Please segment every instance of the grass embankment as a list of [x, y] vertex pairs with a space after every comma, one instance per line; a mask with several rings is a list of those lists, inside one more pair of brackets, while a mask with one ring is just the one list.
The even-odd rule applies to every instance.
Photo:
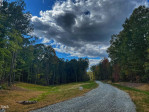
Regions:
[[[80, 96], [89, 91], [97, 87], [98, 85], [94, 82], [82, 82], [78, 83], [74, 83], [61, 85], [55, 86], [43, 86], [31, 84], [23, 83], [18, 83], [14, 85], [11, 89], [12, 90], [0, 90], [0, 106], [2, 105], [7, 106], [8, 104], [9, 108], [5, 111], [14, 112], [25, 112], [43, 107], [49, 105], [53, 104], [66, 100], [79, 96]], [[17, 103], [19, 101], [34, 101], [34, 100], [38, 101], [36, 104], [24, 105]], [[81, 85], [84, 89], [83, 90], [79, 90], [79, 88]]]
[[137, 87], [128, 87], [125, 85], [124, 87], [124, 85], [112, 83], [112, 85], [128, 93], [129, 93], [129, 94], [133, 101], [136, 105], [136, 108], [137, 112], [149, 112], [149, 84], [145, 84]]

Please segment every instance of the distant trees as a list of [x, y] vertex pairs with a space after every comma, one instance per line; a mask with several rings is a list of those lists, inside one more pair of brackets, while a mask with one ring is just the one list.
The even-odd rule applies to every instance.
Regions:
[[16, 81], [20, 81], [25, 82], [46, 85], [52, 85], [57, 84], [74, 82], [90, 80], [86, 72], [88, 67], [88, 59], [77, 59], [79, 60], [74, 59], [69, 61], [68, 60], [60, 59], [56, 56], [55, 50], [50, 46], [46, 46], [42, 44], [33, 45], [34, 40], [35, 36], [34, 38], [28, 35], [29, 33], [33, 31], [33, 29], [30, 21], [31, 17], [31, 14], [25, 11], [25, 4], [23, 0], [13, 1], [15, 2], [9, 2], [6, 0], [4, 0], [3, 5], [0, 9], [0, 84], [5, 83], [7, 80], [9, 86]]
[[91, 67], [91, 71], [92, 71], [94, 76], [96, 80], [106, 80], [111, 79], [112, 75], [112, 66], [110, 64], [109, 60], [106, 58], [105, 58], [97, 65], [95, 65]]
[[123, 30], [117, 35], [113, 35], [111, 41], [110, 40], [111, 45], [108, 50], [109, 56], [111, 59], [111, 64], [112, 64], [114, 68], [113, 71], [115, 75], [117, 80], [119, 76], [120, 81], [121, 80], [127, 81], [148, 82], [149, 80], [149, 59], [148, 55], [149, 47], [149, 8], [148, 8], [144, 6], [140, 6], [134, 10], [130, 18], [126, 19], [125, 23], [123, 25]]
[[86, 72], [88, 67], [88, 59], [77, 59], [79, 60], [73, 59], [69, 61], [68, 60], [64, 61], [64, 59], [59, 59], [56, 55], [55, 50], [50, 46], [46, 46], [42, 44], [39, 44], [35, 45], [31, 45], [24, 49], [20, 54], [20, 58], [17, 62], [17, 72], [18, 76], [15, 80], [25, 82], [32, 83], [46, 85], [50, 85], [66, 83], [75, 82], [85, 81], [89, 80], [89, 78]]

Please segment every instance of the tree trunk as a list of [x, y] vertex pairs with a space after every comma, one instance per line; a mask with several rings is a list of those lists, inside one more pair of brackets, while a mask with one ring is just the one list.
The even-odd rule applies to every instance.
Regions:
[[55, 76], [55, 71], [54, 69], [53, 76], [53, 84], [54, 86]]
[[9, 77], [8, 82], [8, 86], [11, 86], [12, 80], [12, 76], [14, 65], [14, 54], [15, 54], [13, 50], [12, 55], [12, 57], [10, 69]]
[[49, 85], [49, 80], [48, 76], [49, 72], [49, 64], [47, 62], [46, 67], [46, 75], [47, 85]]
[[[14, 65], [13, 63], [13, 69], [15, 69], [16, 65], [15, 67], [16, 61], [16, 51], [14, 54], [14, 63], [13, 61]], [[16, 82], [15, 81], [15, 71], [13, 74], [12, 83]]]
[[76, 80], [76, 82], [78, 82], [78, 78], [75, 70]]

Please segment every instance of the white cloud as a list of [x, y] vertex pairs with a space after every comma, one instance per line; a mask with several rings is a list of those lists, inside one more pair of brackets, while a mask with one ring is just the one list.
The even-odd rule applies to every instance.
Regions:
[[[91, 58], [98, 57], [100, 56], [101, 58], [106, 57], [107, 57], [107, 55], [106, 51], [109, 46], [105, 45], [99, 45], [101, 44], [97, 45], [95, 42], [95, 45], [87, 43], [82, 43], [81, 41], [80, 45], [81, 44], [85, 45], [79, 48], [81, 49], [78, 49], [78, 47], [70, 47], [63, 45], [60, 43], [55, 42], [51, 44], [57, 47], [54, 48], [54, 49], [59, 52], [63, 53], [70, 54], [70, 56], [74, 56], [82, 58], [80, 57], [87, 57]], [[78, 43], [80, 42], [76, 43], [78, 44]]]
[[89, 68], [94, 65], [100, 64], [98, 63], [101, 62], [102, 59], [89, 59]]
[[107, 55], [106, 50], [109, 45], [109, 41], [112, 34], [118, 33], [122, 28], [122, 25], [127, 17], [132, 13], [133, 9], [137, 7], [142, 4], [148, 6], [148, 4], [147, 0], [73, 0], [74, 2], [70, 1], [72, 0], [68, 0], [66, 1], [56, 2], [52, 9], [53, 10], [41, 11], [40, 12], [40, 16], [42, 17], [33, 16], [32, 18], [32, 22], [34, 25], [34, 29], [35, 29], [33, 34], [40, 37], [41, 38], [45, 38], [43, 42], [46, 43], [50, 40], [54, 40], [54, 45], [56, 45], [55, 49], [56, 51], [70, 54], [71, 56], [86, 57], [86, 56], [91, 57], [107, 57]]

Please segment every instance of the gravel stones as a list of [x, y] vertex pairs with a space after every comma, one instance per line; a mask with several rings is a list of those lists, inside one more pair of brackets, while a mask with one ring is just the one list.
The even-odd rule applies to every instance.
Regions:
[[95, 89], [87, 93], [83, 96], [75, 98], [62, 102], [48, 106], [37, 110], [31, 111], [32, 112], [136, 112], [136, 108], [130, 97], [127, 93], [116, 88], [108, 84], [105, 84], [99, 81], [95, 81], [100, 85]]

